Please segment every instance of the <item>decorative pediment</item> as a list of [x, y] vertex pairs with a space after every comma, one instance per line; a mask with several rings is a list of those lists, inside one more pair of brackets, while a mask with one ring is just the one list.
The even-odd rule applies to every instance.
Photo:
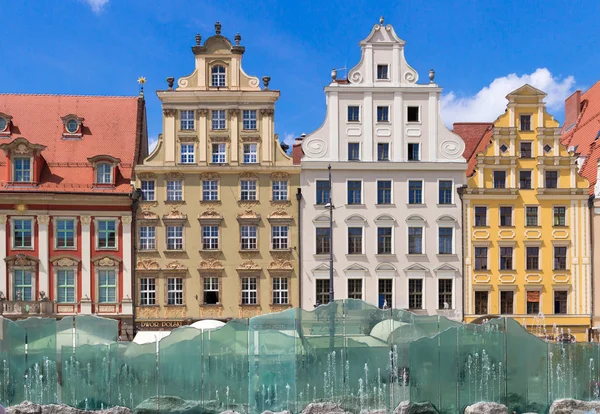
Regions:
[[357, 214], [353, 214], [345, 219], [345, 222], [348, 223], [358, 224], [361, 225], [366, 223], [366, 218], [361, 215]]
[[96, 267], [117, 267], [122, 260], [118, 257], [113, 255], [103, 255], [101, 256], [97, 256], [93, 258], [92, 257], [92, 261]]
[[293, 220], [293, 217], [286, 210], [282, 209], [278, 209], [269, 214], [268, 219], [271, 222], [289, 222]]
[[186, 271], [187, 267], [175, 260], [170, 262], [164, 266], [163, 270], [172, 271]]
[[0, 145], [0, 149], [4, 150], [6, 153], [10, 153], [20, 155], [33, 155], [38, 154], [46, 148], [46, 146], [38, 144], [34, 144], [30, 143], [25, 137], [20, 137], [13, 140], [12, 142], [3, 144]]
[[64, 128], [63, 136], [68, 137], [82, 137], [82, 124], [85, 119], [74, 114], [69, 114], [62, 117], [61, 118]]
[[420, 215], [416, 214], [412, 214], [414, 215], [411, 215], [406, 218], [406, 222], [409, 223], [420, 224], [424, 224], [426, 221], [424, 217]]
[[170, 222], [175, 222], [175, 221], [179, 222], [183, 222], [187, 220], [187, 214], [182, 213], [178, 210], [177, 209], [173, 209], [167, 214], [162, 217], [163, 221]]
[[193, 135], [195, 136], [180, 136], [178, 137], [178, 141], [181, 143], [198, 142], [198, 140], [197, 136]]
[[251, 134], [253, 135], [241, 135], [241, 141], [245, 143], [259, 143], [262, 141], [261, 136], [256, 134]]
[[165, 175], [166, 180], [180, 180], [184, 178], [184, 176], [182, 173], [178, 172], [170, 172], [166, 174]]
[[329, 223], [330, 219], [328, 215], [324, 214], [322, 214], [313, 219], [313, 223], [317, 224], [318, 223], [322, 224], [327, 223]]
[[201, 179], [204, 181], [211, 181], [218, 180], [220, 177], [218, 173], [210, 173], [206, 172], [201, 174]]
[[344, 269], [344, 272], [348, 273], [349, 272], [368, 272], [368, 269], [365, 267], [361, 265], [355, 263], [349, 266]]
[[137, 178], [142, 179], [154, 179], [156, 178], [156, 174], [152, 172], [142, 172], [137, 174]]
[[443, 215], [437, 218], [436, 222], [448, 224], [453, 224], [457, 223], [457, 219], [450, 215]]
[[93, 157], [88, 158], [88, 161], [95, 167], [97, 163], [101, 162], [105, 162], [110, 163], [113, 167], [118, 165], [121, 161], [120, 159], [109, 155], [103, 154], [101, 155], [97, 155]]
[[459, 269], [449, 264], [445, 263], [439, 266], [434, 269], [434, 272], [459, 272]]
[[220, 271], [224, 269], [223, 265], [222, 264], [219, 260], [213, 259], [208, 259], [206, 260], [202, 260], [199, 265], [199, 269], [202, 271], [203, 270], [209, 270]]
[[239, 175], [240, 180], [259, 179], [258, 174], [250, 172], [245, 172]]
[[320, 264], [311, 270], [313, 273], [318, 272], [329, 272], [330, 268], [328, 264], [326, 263], [322, 263]]
[[61, 256], [56, 256], [50, 259], [50, 260], [54, 267], [77, 267], [80, 261], [81, 260], [77, 257], [72, 255], [59, 255]]
[[404, 269], [405, 272], [429, 272], [429, 269], [418, 263], [415, 263], [409, 266]]
[[257, 264], [252, 260], [247, 260], [243, 262], [237, 267], [237, 272], [255, 272], [259, 271], [263, 268]]
[[148, 210], [143, 210], [138, 214], [136, 218], [139, 220], [152, 221], [157, 221], [160, 219], [159, 218], [158, 214]]
[[388, 225], [392, 225], [396, 222], [395, 218], [387, 214], [381, 214], [374, 219], [375, 223], [383, 225], [388, 224]]
[[238, 222], [251, 223], [257, 223], [261, 220], [261, 215], [257, 213], [252, 210], [249, 209], [237, 215], [237, 218]]
[[35, 266], [39, 262], [38, 258], [33, 256], [22, 254], [17, 254], [15, 255], [7, 256], [4, 260], [9, 266], [14, 267], [12, 266], [19, 267], [31, 267]]
[[198, 216], [198, 220], [202, 223], [207, 223], [209, 222], [218, 224], [223, 220], [223, 216], [220, 213], [213, 209], [208, 209]]
[[293, 265], [291, 261], [282, 259], [278, 259], [280, 260], [271, 261], [268, 266], [268, 270], [272, 272], [291, 272], [293, 269]]
[[209, 138], [212, 143], [226, 143], [230, 141], [230, 139], [229, 135], [213, 135], [211, 134]]
[[274, 181], [279, 181], [288, 180], [289, 178], [289, 174], [286, 172], [275, 172], [271, 174], [271, 180]]
[[376, 272], [396, 272], [397, 270], [395, 266], [389, 263], [380, 263], [375, 269]]
[[159, 262], [153, 259], [141, 259], [143, 260], [138, 260], [136, 264], [136, 270], [149, 271], [156, 271], [160, 270], [160, 267]]

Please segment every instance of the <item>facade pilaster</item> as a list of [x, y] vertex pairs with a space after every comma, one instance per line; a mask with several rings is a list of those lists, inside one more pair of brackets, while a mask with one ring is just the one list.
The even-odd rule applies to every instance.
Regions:
[[91, 216], [85, 215], [80, 216], [81, 226], [81, 238], [82, 236], [81, 245], [82, 247], [81, 252], [82, 256], [81, 265], [81, 307], [80, 312], [83, 314], [92, 314], [91, 273], [91, 250], [92, 246], [91, 233]]
[[48, 230], [50, 221], [50, 217], [47, 215], [37, 215], [38, 231], [38, 257], [39, 261], [38, 265], [39, 287], [39, 293], [43, 292], [47, 295], [49, 295], [49, 243], [50, 243]]
[[0, 290], [7, 298], [9, 295], [7, 289], [7, 266], [5, 260], [7, 253], [7, 242], [6, 231], [7, 215], [0, 215]]
[[123, 267], [123, 287], [122, 308], [122, 314], [133, 314], [132, 287], [132, 234], [131, 232], [132, 216], [121, 216], [122, 225]]

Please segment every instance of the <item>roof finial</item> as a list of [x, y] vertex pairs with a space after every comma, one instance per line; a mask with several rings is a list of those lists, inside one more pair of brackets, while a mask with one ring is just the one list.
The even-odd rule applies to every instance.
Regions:
[[139, 97], [143, 98], [144, 96], [144, 85], [146, 82], [146, 78], [142, 76], [140, 76], [137, 81], [140, 86], [140, 88]]
[[220, 35], [221, 33], [221, 25], [219, 21], [218, 20], [215, 24], [215, 29], [216, 35]]
[[234, 37], [235, 42], [237, 46], [239, 46], [242, 39], [241, 35], [238, 33], [236, 33], [236, 35]]
[[200, 34], [198, 32], [195, 36], [195, 38], [196, 46], [200, 46], [201, 42], [201, 38], [202, 39]]
[[173, 88], [174, 81], [174, 77], [167, 77], [166, 80], [167, 81], [169, 90], [172, 90]]
[[383, 25], [384, 23], [384, 18], [382, 15], [379, 20], [380, 25]]
[[435, 73], [434, 69], [430, 69], [429, 74], [430, 83], [434, 83]]

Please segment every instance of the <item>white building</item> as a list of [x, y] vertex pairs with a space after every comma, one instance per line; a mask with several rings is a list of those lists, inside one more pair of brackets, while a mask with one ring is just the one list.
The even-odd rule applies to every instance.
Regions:
[[379, 306], [410, 309], [418, 313], [441, 314], [462, 320], [462, 272], [461, 203], [457, 189], [466, 183], [465, 171], [468, 165], [463, 157], [464, 144], [461, 138], [444, 127], [440, 114], [440, 87], [433, 82], [434, 71], [430, 71], [430, 83], [418, 84], [418, 73], [405, 61], [403, 40], [398, 37], [391, 25], [384, 25], [382, 19], [361, 43], [362, 56], [358, 65], [349, 71], [347, 80], [339, 80], [333, 70], [331, 84], [325, 88], [327, 107], [326, 119], [321, 127], [304, 138], [301, 180], [303, 198], [302, 219], [302, 307], [306, 310], [329, 301], [329, 212], [325, 205], [328, 201], [328, 165], [332, 166], [332, 197], [334, 206], [333, 241], [335, 299], [358, 298]]

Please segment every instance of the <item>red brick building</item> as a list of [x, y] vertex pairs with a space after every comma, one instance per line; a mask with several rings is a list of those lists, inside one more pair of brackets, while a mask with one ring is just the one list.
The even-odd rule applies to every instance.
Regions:
[[132, 189], [130, 182], [134, 165], [147, 153], [147, 137], [144, 97], [122, 97], [0, 94], [0, 299], [2, 316], [13, 319], [35, 316], [62, 316], [80, 314], [94, 314], [119, 320], [121, 332], [130, 336], [132, 332], [133, 302], [132, 282], [133, 278]]

